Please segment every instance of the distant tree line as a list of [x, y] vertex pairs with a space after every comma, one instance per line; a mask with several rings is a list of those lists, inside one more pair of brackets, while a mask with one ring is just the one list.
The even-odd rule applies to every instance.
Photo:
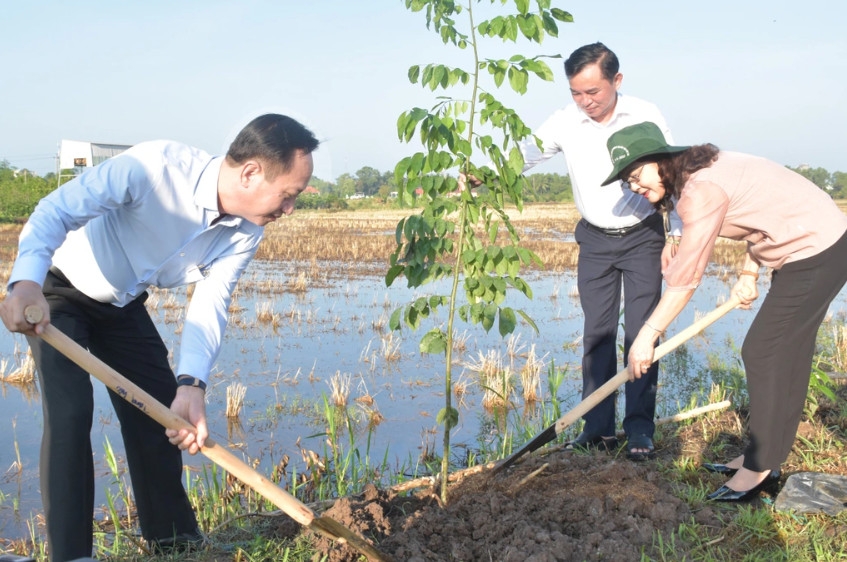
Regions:
[[[353, 206], [396, 205], [392, 193], [398, 191], [392, 171], [381, 172], [374, 168], [365, 166], [353, 174], [343, 173], [333, 183], [314, 176], [310, 181], [310, 185], [318, 190], [317, 194], [302, 194], [298, 199], [297, 209], [343, 209]], [[23, 222], [31, 213], [38, 201], [58, 186], [56, 174], [50, 173], [41, 177], [27, 170], [14, 168], [5, 160], [0, 160], [0, 222]], [[525, 176], [524, 203], [573, 202], [573, 194], [569, 176], [555, 173], [538, 173]], [[804, 176], [836, 199], [847, 199], [847, 173], [841, 172], [830, 173], [822, 168], [813, 168], [802, 165], [788, 168]], [[61, 177], [65, 182], [73, 176], [72, 170], [64, 170]]]
[[6, 223], [15, 222], [23, 222], [32, 212], [36, 204], [40, 199], [54, 190], [57, 186], [56, 175], [51, 173], [41, 177], [27, 170], [18, 170], [10, 166], [8, 161], [0, 159], [0, 222]]
[[[389, 205], [394, 199], [393, 194], [399, 190], [396, 184], [393, 171], [380, 172], [372, 167], [363, 167], [354, 174], [345, 173], [338, 177], [334, 183], [313, 176], [309, 184], [318, 190], [320, 194], [305, 194], [298, 198], [297, 208], [345, 208], [360, 196]], [[574, 201], [569, 176], [552, 173], [546, 174], [534, 174], [526, 176], [524, 199], [525, 203], [546, 202], [565, 202]], [[357, 203], [357, 205], [365, 205], [368, 203]]]
[[847, 198], [847, 173], [838, 171], [831, 174], [822, 167], [812, 168], [806, 165], [802, 165], [795, 168], [787, 167], [810, 180], [823, 190], [830, 194], [833, 199], [843, 199]]

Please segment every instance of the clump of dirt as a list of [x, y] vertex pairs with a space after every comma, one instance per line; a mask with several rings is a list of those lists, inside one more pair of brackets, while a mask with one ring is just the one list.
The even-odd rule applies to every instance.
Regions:
[[[576, 560], [640, 560], [643, 552], [651, 552], [655, 532], [660, 531], [666, 537], [694, 516], [686, 503], [675, 496], [670, 482], [661, 476], [654, 463], [636, 463], [626, 460], [621, 450], [614, 454], [602, 452], [586, 453], [560, 451], [545, 457], [535, 456], [498, 475], [485, 471], [469, 476], [450, 488], [448, 505], [442, 507], [432, 492], [404, 496], [370, 487], [361, 497], [341, 499], [324, 514], [373, 541], [377, 548], [397, 561], [420, 562], [456, 560], [543, 561]], [[359, 553], [324, 538], [315, 539], [315, 546], [333, 562], [356, 561]], [[697, 515], [698, 522], [719, 524], [710, 509]]]

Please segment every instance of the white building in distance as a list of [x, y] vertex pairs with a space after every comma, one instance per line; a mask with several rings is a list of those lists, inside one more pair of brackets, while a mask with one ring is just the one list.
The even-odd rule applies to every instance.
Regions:
[[60, 144], [59, 159], [59, 169], [62, 170], [91, 167], [95, 166], [107, 159], [118, 154], [128, 149], [132, 145], [125, 145], [89, 142], [85, 141], [62, 140]]
[[81, 174], [85, 168], [94, 167], [110, 157], [117, 155], [131, 147], [133, 145], [125, 145], [66, 140], [62, 139], [60, 143], [57, 174], [57, 186], [62, 184], [62, 178], [72, 178]]

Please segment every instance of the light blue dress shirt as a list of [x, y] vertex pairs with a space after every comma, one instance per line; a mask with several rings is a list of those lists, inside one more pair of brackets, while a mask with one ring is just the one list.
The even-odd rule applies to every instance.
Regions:
[[140, 295], [149, 287], [170, 288], [196, 283], [184, 320], [177, 372], [206, 380], [220, 349], [232, 293], [263, 237], [263, 228], [238, 217], [218, 213], [217, 180], [223, 159], [173, 141], [152, 141], [136, 145], [65, 184], [40, 201], [22, 231], [18, 256], [9, 279], [9, 286], [20, 280], [31, 280], [42, 284], [51, 263], [60, 269], [79, 291], [96, 300], [122, 307]]

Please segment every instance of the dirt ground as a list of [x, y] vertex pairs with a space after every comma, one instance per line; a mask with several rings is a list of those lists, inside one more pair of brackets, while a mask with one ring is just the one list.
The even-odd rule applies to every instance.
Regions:
[[[742, 419], [733, 411], [711, 414], [710, 426], [718, 432], [705, 432], [698, 424], [664, 429], [657, 440], [657, 456], [653, 460], [637, 463], [626, 459], [623, 448], [613, 452], [572, 452], [555, 445], [525, 457], [508, 470], [495, 475], [486, 469], [450, 485], [448, 505], [442, 507], [431, 489], [420, 489], [412, 493], [399, 494], [370, 487], [358, 497], [340, 499], [324, 514], [372, 541], [379, 550], [396, 561], [419, 562], [469, 561], [536, 562], [582, 560], [629, 561], [652, 555], [657, 530], [667, 540], [680, 524], [695, 521], [720, 535], [722, 507], [702, 504], [693, 509], [674, 490], [673, 479], [662, 471], [681, 456], [692, 458], [695, 463], [727, 461], [742, 451], [742, 442], [738, 435]], [[356, 550], [319, 537], [315, 542], [331, 562], [359, 560]], [[693, 469], [688, 485], [700, 481], [707, 492], [717, 489], [727, 478]], [[703, 452], [720, 440], [725, 459], [704, 458]], [[677, 543], [676, 555], [683, 557], [685, 545]], [[712, 434], [710, 443], [703, 442], [703, 434]]]
[[[399, 561], [415, 562], [456, 560], [471, 561], [493, 560], [542, 562], [564, 560], [639, 560], [643, 548], [650, 548], [655, 530], [667, 535], [693, 516], [686, 504], [674, 496], [668, 483], [650, 463], [637, 464], [605, 453], [583, 454], [560, 452], [544, 458], [535, 457], [503, 474], [493, 476], [488, 472], [470, 476], [451, 488], [447, 507], [441, 508], [432, 496], [407, 498], [371, 489], [359, 500], [340, 500], [325, 514], [376, 541], [378, 549]], [[356, 560], [355, 554], [325, 544], [324, 548], [332, 561]], [[709, 509], [699, 514], [698, 521], [711, 522], [714, 516]], [[534, 471], [539, 471], [527, 481], [523, 480]]]

